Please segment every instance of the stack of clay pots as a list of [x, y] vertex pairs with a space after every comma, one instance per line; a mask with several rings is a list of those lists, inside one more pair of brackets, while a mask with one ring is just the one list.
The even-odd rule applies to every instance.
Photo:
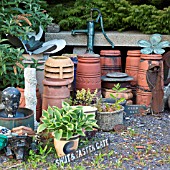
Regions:
[[127, 88], [128, 89], [122, 92], [116, 93], [114, 90], [110, 89], [104, 89], [106, 88], [102, 89], [102, 94], [104, 98], [110, 98], [110, 94], [114, 94], [113, 95], [118, 97], [119, 98], [125, 98], [126, 100], [126, 105], [130, 105], [133, 104], [132, 100], [133, 96], [132, 91], [131, 89]]
[[[149, 67], [150, 64], [152, 64], [161, 68], [161, 77], [160, 88], [164, 89], [163, 88], [164, 84], [163, 79], [163, 66], [162, 55], [154, 54], [146, 55], [148, 54], [141, 54], [141, 58], [140, 60], [138, 74], [138, 78], [137, 83], [138, 81], [138, 87], [136, 101], [137, 104], [143, 104], [147, 106], [150, 106], [152, 97], [152, 93], [147, 81], [147, 71]], [[154, 79], [154, 74], [153, 77]], [[159, 95], [158, 97], [160, 97]]]
[[74, 78], [74, 64], [71, 59], [65, 56], [52, 56], [54, 57], [50, 57], [46, 60], [45, 65], [44, 74], [45, 78], [43, 81], [44, 88], [43, 89], [43, 103], [42, 108], [46, 110], [48, 107], [49, 106], [56, 106], [61, 108], [62, 106], [62, 101], [66, 100], [65, 99], [70, 97], [70, 88]]
[[[129, 87], [130, 87], [130, 83], [133, 79], [133, 77], [129, 76], [125, 73], [119, 72], [113, 72], [111, 73], [107, 73], [106, 76], [102, 76], [102, 94], [104, 98], [110, 98], [110, 94], [114, 94], [113, 95], [118, 97], [119, 98], [125, 98], [127, 102], [127, 104], [132, 104], [132, 100], [133, 96], [132, 91]], [[111, 89], [118, 83], [121, 85], [121, 88], [127, 88], [127, 90], [122, 92], [123, 93], [119, 93], [115, 94], [117, 93]]]
[[141, 53], [140, 50], [129, 50], [128, 52], [127, 50], [126, 65], [125, 72], [130, 76], [132, 76], [134, 78], [133, 81], [130, 82], [130, 86], [131, 84], [130, 88], [132, 89], [133, 97], [133, 102], [135, 105], [136, 101], [136, 94], [138, 82], [138, 72], [139, 68], [140, 58]]

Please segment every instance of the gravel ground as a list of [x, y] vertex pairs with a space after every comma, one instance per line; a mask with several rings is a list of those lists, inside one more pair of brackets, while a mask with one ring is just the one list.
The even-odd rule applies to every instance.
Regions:
[[[109, 137], [110, 141], [110, 145], [104, 149], [96, 151], [74, 161], [66, 165], [62, 168], [58, 168], [53, 164], [53, 166], [49, 166], [49, 164], [54, 162], [55, 159], [54, 154], [47, 157], [47, 162], [36, 166], [36, 168], [29, 168], [28, 169], [64, 169], [71, 169], [84, 170], [82, 169], [93, 170], [103, 169], [108, 170], [116, 169], [131, 170], [170, 170], [170, 130], [169, 132], [170, 124], [170, 112], [166, 112], [156, 116], [150, 115], [132, 115], [126, 118], [125, 124], [126, 130], [122, 131], [104, 132], [101, 131], [96, 133], [95, 137], [91, 139], [85, 143], [81, 143], [85, 146]], [[7, 164], [1, 164], [0, 169], [11, 169], [13, 166]], [[16, 166], [17, 168], [12, 169], [27, 169], [22, 166]], [[29, 163], [26, 163], [28, 167], [29, 167]]]
[[[93, 153], [91, 156], [87, 156], [83, 158], [76, 161], [77, 164], [81, 163], [88, 169], [115, 169], [138, 170], [148, 170], [152, 169], [159, 170], [170, 170], [170, 129], [169, 131], [170, 125], [170, 113], [166, 112], [156, 116], [150, 115], [135, 115], [126, 117], [126, 121], [125, 125], [127, 126], [127, 130], [120, 132], [101, 132], [96, 134], [96, 140], [100, 140], [103, 138], [109, 137], [111, 142], [110, 146], [104, 149], [100, 155], [101, 151]], [[74, 168], [75, 163], [71, 164]]]

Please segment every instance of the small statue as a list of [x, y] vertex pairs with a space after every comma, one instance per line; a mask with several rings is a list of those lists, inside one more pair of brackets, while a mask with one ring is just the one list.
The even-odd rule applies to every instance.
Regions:
[[2, 103], [4, 104], [5, 108], [5, 112], [2, 112], [2, 115], [0, 112], [0, 116], [3, 117], [15, 117], [16, 115], [17, 110], [18, 110], [21, 94], [19, 90], [13, 87], [9, 87], [5, 89], [2, 92]]

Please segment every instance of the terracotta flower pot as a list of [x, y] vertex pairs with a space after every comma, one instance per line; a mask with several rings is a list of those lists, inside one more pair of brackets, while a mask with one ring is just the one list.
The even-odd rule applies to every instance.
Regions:
[[78, 55], [77, 73], [76, 76], [76, 90], [81, 90], [83, 88], [87, 90], [89, 88], [91, 92], [94, 92], [97, 88], [100, 93], [101, 89], [101, 79], [100, 60], [99, 55], [95, 54], [84, 54], [82, 55]]
[[60, 157], [64, 156], [64, 155], [72, 152], [76, 150], [77, 150], [79, 141], [79, 136], [76, 136], [72, 138], [69, 140], [64, 140], [66, 139], [56, 140], [58, 139], [54, 138], [54, 146], [56, 150], [58, 157]]
[[152, 97], [152, 93], [151, 92], [147, 92], [139, 89], [137, 91], [136, 100], [136, 104], [141, 105], [143, 105], [150, 106]]
[[162, 77], [161, 75], [162, 79], [162, 82], [161, 83], [163, 88], [164, 83], [163, 80], [163, 66], [162, 55], [154, 54], [151, 55], [141, 54], [141, 59], [139, 64], [138, 77], [138, 85], [142, 88], [146, 90], [150, 90], [147, 82], [146, 73], [149, 67], [149, 65], [150, 63], [161, 67]]
[[129, 83], [132, 85], [135, 86], [137, 85], [137, 83], [138, 72], [140, 60], [140, 54], [141, 56], [140, 50], [129, 50], [127, 53], [126, 63], [126, 67], [125, 71], [128, 75], [133, 77], [135, 79]]
[[104, 97], [105, 98], [110, 98], [110, 94], [114, 94], [113, 95], [118, 97], [119, 98], [125, 98], [126, 100], [134, 98], [133, 97], [132, 90], [131, 89], [127, 89], [127, 90], [122, 92], [116, 93], [114, 90], [110, 89], [103, 88], [102, 90], [102, 94]]
[[101, 71], [101, 75], [103, 76], [107, 74], [107, 73], [114, 72], [120, 72], [122, 71], [121, 58], [121, 52], [118, 50], [101, 50], [100, 53], [100, 57]]
[[[37, 99], [36, 112], [36, 119], [39, 123], [40, 120], [41, 115], [42, 117], [42, 100], [41, 95], [38, 88], [36, 88], [36, 95]], [[24, 89], [17, 87], [17, 88], [20, 92], [21, 94], [19, 107], [25, 107], [26, 103], [25, 102]]]

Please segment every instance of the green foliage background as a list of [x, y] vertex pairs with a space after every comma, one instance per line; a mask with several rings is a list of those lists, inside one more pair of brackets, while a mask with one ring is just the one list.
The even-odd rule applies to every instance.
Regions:
[[[64, 0], [60, 1], [53, 1], [47, 0], [50, 6], [50, 10], [48, 11], [49, 15], [54, 18], [54, 22], [59, 24], [62, 30], [85, 29], [87, 20], [90, 18], [90, 9], [95, 7], [101, 11], [103, 18], [104, 26], [105, 30], [115, 31], [132, 30], [138, 30], [144, 33], [153, 33], [170, 34], [170, 7], [168, 1], [164, 0], [106, 0], [108, 1], [102, 0], [82, 0], [70, 1], [68, 2]], [[100, 25], [96, 23], [96, 29], [100, 30]], [[95, 13], [93, 19], [98, 15]]]

